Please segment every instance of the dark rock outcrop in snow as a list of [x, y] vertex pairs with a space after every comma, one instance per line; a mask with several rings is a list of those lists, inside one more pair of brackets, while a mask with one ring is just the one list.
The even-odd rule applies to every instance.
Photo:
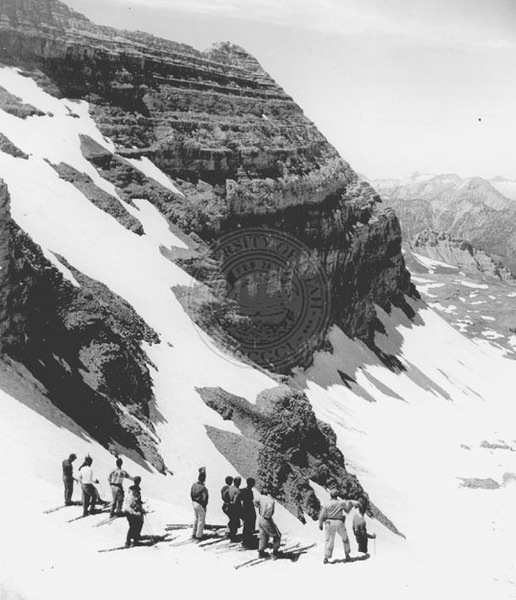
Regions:
[[126, 210], [119, 200], [97, 186], [87, 174], [78, 171], [66, 163], [60, 163], [52, 166], [63, 180], [71, 183], [87, 198], [96, 206], [112, 216], [125, 227], [131, 231], [141, 236], [144, 232], [142, 224]]
[[[306, 516], [317, 520], [321, 506], [312, 485], [312, 481], [326, 488], [337, 487], [345, 498], [366, 500], [371, 515], [395, 532], [399, 533], [394, 524], [373, 505], [356, 477], [346, 470], [344, 457], [336, 444], [336, 436], [331, 427], [317, 419], [305, 394], [283, 385], [259, 393], [255, 404], [251, 404], [244, 399], [231, 394], [220, 388], [202, 388], [198, 391], [205, 403], [227, 420], [231, 420], [241, 432], [241, 436], [208, 428], [208, 432], [212, 440], [229, 461], [247, 474], [256, 478], [258, 490], [265, 482], [273, 491], [275, 496], [304, 523]], [[245, 448], [245, 465], [242, 465], [241, 449]]]
[[105, 446], [115, 450], [117, 444], [137, 451], [159, 470], [164, 471], [164, 464], [156, 448], [156, 441], [150, 433], [153, 427], [150, 417], [150, 408], [153, 398], [148, 359], [141, 348], [141, 342], [157, 343], [157, 336], [123, 299], [112, 293], [106, 286], [87, 277], [61, 260], [62, 265], [69, 269], [79, 287], [67, 280], [43, 255], [41, 250], [10, 218], [8, 189], [0, 183], [0, 352], [10, 356], [24, 365], [44, 386], [52, 402]]

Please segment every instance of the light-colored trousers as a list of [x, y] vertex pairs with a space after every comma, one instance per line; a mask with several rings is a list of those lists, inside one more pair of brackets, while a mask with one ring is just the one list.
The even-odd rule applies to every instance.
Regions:
[[273, 552], [277, 552], [281, 542], [281, 534], [278, 529], [272, 518], [268, 519], [260, 515], [258, 524], [259, 526], [259, 551], [265, 551], [268, 546], [269, 539], [272, 539], [272, 546]]
[[330, 559], [333, 553], [335, 538], [336, 533], [342, 538], [345, 554], [349, 556], [350, 550], [350, 544], [346, 530], [345, 523], [341, 520], [327, 520], [325, 523], [325, 558]]
[[198, 538], [202, 538], [206, 519], [206, 509], [201, 505], [197, 502], [192, 502], [194, 513], [193, 531], [192, 533], [193, 537]]

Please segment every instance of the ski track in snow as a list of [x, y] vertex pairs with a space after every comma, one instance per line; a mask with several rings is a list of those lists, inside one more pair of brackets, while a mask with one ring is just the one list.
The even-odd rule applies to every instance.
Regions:
[[[400, 357], [407, 369], [399, 374], [388, 369], [361, 343], [347, 339], [335, 326], [329, 335], [335, 353], [318, 352], [310, 369], [295, 376], [307, 393], [318, 417], [332, 425], [348, 465], [353, 465], [372, 500], [408, 536], [405, 541], [373, 521], [368, 528], [379, 535], [371, 559], [346, 565], [322, 566], [322, 536], [314, 523], [304, 526], [278, 506], [277, 522], [285, 534], [319, 541], [319, 546], [294, 564], [282, 560], [235, 572], [232, 567], [249, 556], [239, 552], [238, 559], [188, 546], [173, 548], [166, 545], [97, 555], [97, 549], [121, 545], [127, 526], [124, 519], [96, 529], [91, 524], [96, 517], [65, 524], [70, 515], [81, 514], [78, 507], [42, 516], [41, 511], [62, 502], [60, 463], [70, 452], [92, 453], [102, 495], [108, 496], [106, 479], [114, 458], [46, 399], [42, 388], [17, 366], [4, 367], [0, 395], [0, 452], [17, 460], [1, 460], [0, 473], [9, 486], [0, 503], [6, 521], [0, 551], [0, 574], [4, 592], [29, 600], [92, 596], [170, 598], [170, 593], [199, 587], [212, 598], [225, 597], [235, 585], [252, 598], [283, 590], [295, 598], [318, 598], [341, 589], [360, 598], [514, 598], [515, 515], [516, 483], [503, 484], [505, 473], [516, 473], [516, 452], [482, 448], [482, 441], [514, 441], [514, 390], [516, 386], [516, 365], [486, 341], [469, 341], [435, 313], [419, 304], [417, 322], [412, 323], [395, 307], [389, 316], [377, 309], [389, 335], [377, 335], [378, 345]], [[87, 103], [54, 99], [14, 69], [1, 68], [0, 85], [53, 116], [31, 117], [24, 121], [0, 111], [0, 130], [31, 158], [24, 160], [0, 153], [0, 175], [10, 187], [12, 216], [66, 276], [55, 254], [126, 299], [159, 335], [162, 343], [144, 348], [157, 369], [152, 369], [162, 455], [176, 475], [168, 478], [143, 469], [129, 457], [124, 460], [127, 471], [143, 475], [143, 494], [155, 509], [145, 525], [154, 533], [162, 532], [165, 523], [190, 521], [189, 489], [199, 466], [206, 465], [211, 496], [207, 521], [224, 523], [218, 493], [224, 477], [235, 470], [215, 449], [205, 432], [206, 424], [237, 433], [236, 427], [205, 406], [194, 387], [220, 386], [253, 402], [260, 391], [277, 385], [273, 379], [234, 360], [226, 360], [196, 329], [170, 290], [173, 285], [190, 285], [191, 277], [161, 255], [160, 246], [181, 245], [154, 207], [142, 200], [130, 209], [143, 223], [146, 235], [138, 237], [89, 202], [72, 184], [62, 181], [46, 161], [65, 162], [90, 175], [96, 184], [116, 196], [113, 186], [101, 178], [80, 152], [78, 133], [85, 133], [112, 151], [115, 147], [100, 134], [88, 113]], [[492, 478], [502, 485], [496, 490], [462, 488], [461, 478]], [[342, 384], [337, 368], [356, 379], [350, 390]], [[151, 165], [141, 161], [140, 168], [159, 180]], [[342, 547], [337, 541], [334, 558], [342, 558]], [[95, 587], [81, 585], [86, 573]], [[319, 498], [327, 498], [326, 491], [315, 485]], [[347, 519], [353, 554], [357, 549]], [[21, 531], [31, 531], [30, 545]], [[68, 117], [70, 109], [80, 118]]]

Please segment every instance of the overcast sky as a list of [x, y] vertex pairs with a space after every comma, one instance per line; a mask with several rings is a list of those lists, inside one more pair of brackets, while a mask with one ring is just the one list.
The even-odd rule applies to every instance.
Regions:
[[295, 100], [355, 170], [371, 178], [404, 177], [415, 171], [489, 177], [500, 175], [516, 179], [516, 0], [65, 0], [69, 5], [98, 23], [129, 29], [140, 29], [203, 49], [218, 41], [231, 41], [246, 48]]

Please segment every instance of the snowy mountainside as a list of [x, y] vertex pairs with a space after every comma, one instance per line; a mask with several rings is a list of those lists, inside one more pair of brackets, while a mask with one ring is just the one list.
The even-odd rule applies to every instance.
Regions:
[[516, 319], [514, 315], [514, 305], [516, 297], [515, 280], [513, 274], [484, 252], [475, 249], [468, 243], [445, 234], [434, 232], [424, 232], [405, 245], [405, 258], [413, 280], [424, 301], [460, 332], [479, 343], [488, 343], [505, 353], [508, 358], [516, 358]]
[[[179, 547], [166, 545], [98, 555], [97, 550], [121, 544], [127, 525], [122, 519], [109, 526], [93, 528], [99, 517], [73, 523], [65, 521], [81, 512], [76, 507], [43, 516], [42, 509], [60, 504], [62, 492], [60, 461], [70, 452], [92, 454], [102, 493], [107, 496], [106, 477], [113, 464], [113, 455], [49, 401], [45, 389], [16, 360], [4, 359], [1, 367], [0, 437], [3, 454], [0, 471], [9, 488], [0, 501], [1, 514], [8, 515], [0, 557], [2, 585], [7, 597], [32, 599], [91, 596], [91, 588], [80, 585], [86, 569], [100, 595], [170, 597], [171, 589], [190, 589], [200, 570], [211, 597], [226, 597], [229, 583], [255, 593], [257, 577], [271, 589], [286, 589], [300, 598], [335, 592], [346, 580], [346, 591], [366, 597], [420, 598], [441, 596], [508, 597], [514, 594], [514, 521], [516, 437], [512, 423], [516, 365], [491, 346], [467, 339], [422, 303], [411, 301], [416, 317], [410, 321], [400, 309], [376, 310], [383, 330], [374, 340], [386, 355], [398, 357], [399, 368], [388, 368], [373, 350], [334, 327], [328, 336], [333, 351], [319, 351], [309, 369], [297, 371], [289, 383], [305, 391], [318, 418], [332, 426], [349, 470], [358, 476], [374, 502], [407, 538], [403, 539], [374, 519], [367, 523], [378, 535], [376, 550], [369, 560], [322, 566], [321, 535], [311, 520], [304, 526], [285, 509], [278, 509], [277, 521], [287, 539], [316, 540], [320, 545], [294, 564], [280, 561], [234, 572], [233, 566], [244, 561], [246, 553], [235, 551], [220, 553], [187, 545]], [[217, 494], [225, 475], [236, 471], [232, 463], [218, 451], [206, 433], [206, 426], [239, 435], [237, 427], [204, 404], [196, 389], [219, 387], [254, 404], [259, 393], [277, 386], [276, 378], [224, 354], [198, 331], [170, 289], [176, 285], [190, 286], [192, 278], [165, 257], [161, 247], [182, 248], [186, 242], [172, 233], [162, 215], [145, 200], [127, 204], [81, 155], [79, 134], [86, 134], [107, 149], [111, 145], [90, 120], [86, 103], [53, 99], [15, 69], [1, 68], [0, 85], [46, 114], [21, 119], [0, 110], [0, 129], [28, 158], [0, 152], [0, 175], [9, 188], [12, 217], [72, 284], [75, 277], [68, 266], [103, 284], [126, 301], [159, 337], [161, 343], [142, 343], [148, 357], [154, 400], [151, 407], [158, 450], [174, 475], [161, 475], [134, 450], [120, 447], [128, 472], [143, 476], [143, 492], [154, 512], [146, 519], [153, 533], [161, 532], [166, 523], [190, 520], [189, 488], [200, 465], [207, 466], [210, 494], [209, 521], [223, 522]], [[96, 206], [69, 182], [62, 180], [48, 162], [67, 162], [120, 202], [121, 206], [142, 224], [144, 235], [139, 235]], [[166, 184], [166, 176], [143, 159], [135, 165]], [[328, 496], [321, 487], [313, 485], [322, 501]], [[348, 523], [354, 557], [358, 551]]]

